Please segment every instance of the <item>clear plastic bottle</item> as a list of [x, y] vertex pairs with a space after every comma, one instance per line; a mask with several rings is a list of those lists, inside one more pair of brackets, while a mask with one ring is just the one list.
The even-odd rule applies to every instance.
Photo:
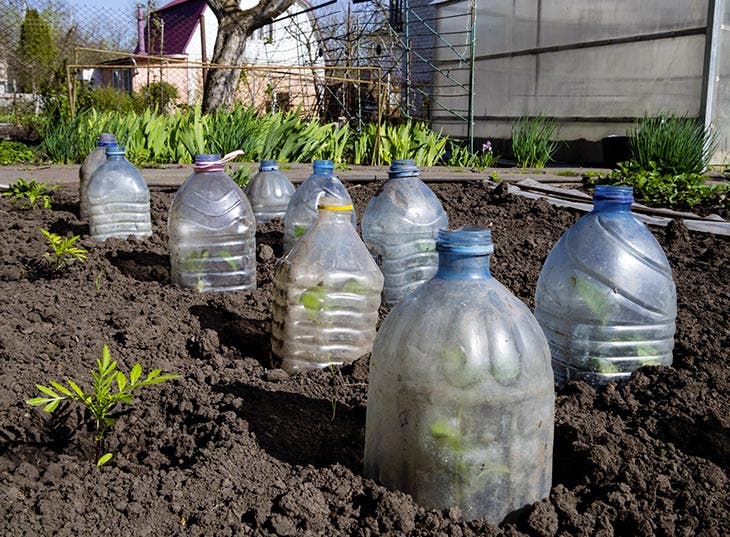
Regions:
[[382, 302], [389, 305], [394, 304], [430, 278], [436, 273], [438, 261], [435, 245], [438, 230], [448, 228], [448, 217], [436, 195], [418, 177], [419, 171], [413, 160], [396, 160], [391, 163], [388, 179], [377, 194], [370, 200], [365, 210], [361, 224], [363, 239], [382, 271], [385, 279]]
[[250, 203], [241, 189], [224, 171], [224, 165], [219, 154], [202, 154], [196, 156], [193, 174], [186, 179], [177, 192], [169, 210], [168, 221], [169, 246], [171, 263], [171, 280], [180, 286], [205, 291], [229, 291], [256, 289], [255, 218]]
[[[334, 167], [332, 160], [315, 160], [313, 164], [313, 174], [300, 184], [290, 201], [285, 215], [284, 238], [284, 253], [288, 252], [299, 239], [317, 219], [317, 208], [320, 197], [337, 198], [351, 203], [351, 198], [345, 187], [333, 172]], [[356, 227], [357, 221], [353, 211], [351, 217], [352, 225]]]
[[632, 371], [644, 365], [671, 365], [674, 340], [676, 312], [676, 292], [670, 265], [661, 247], [645, 225], [632, 216], [630, 210], [634, 191], [629, 187], [599, 185], [594, 189], [594, 211], [584, 216], [562, 235], [547, 257], [538, 280], [535, 296], [535, 314], [550, 344], [556, 381], [560, 385], [570, 380], [579, 379], [598, 385], [628, 378]]
[[294, 185], [279, 169], [275, 160], [262, 160], [257, 174], [252, 177], [246, 186], [245, 192], [252, 206], [257, 222], [266, 222], [278, 218], [283, 219], [285, 215], [290, 200], [295, 191]]
[[391, 488], [411, 494], [418, 503], [429, 510], [459, 506], [467, 520], [485, 517], [495, 525], [511, 512], [548, 496], [551, 486], [554, 425], [554, 390], [549, 350], [545, 337], [529, 309], [490, 274], [489, 262], [493, 247], [489, 230], [480, 228], [464, 228], [453, 231], [438, 231], [439, 266], [436, 276], [412, 292], [393, 308], [378, 331], [371, 357], [367, 411], [364, 474]]
[[126, 238], [131, 235], [139, 238], [151, 235], [150, 196], [149, 190], [141, 172], [126, 159], [124, 147], [116, 145], [106, 147], [107, 160], [95, 170], [82, 194], [82, 199], [88, 209], [88, 216], [91, 237], [102, 242], [108, 238]]
[[87, 205], [88, 199], [83, 194], [94, 171], [107, 160], [106, 147], [110, 146], [117, 145], [116, 136], [111, 133], [101, 133], [98, 138], [97, 145], [84, 160], [79, 170], [79, 187], [80, 209], [80, 217], [85, 220], [88, 219], [88, 209]]
[[275, 274], [273, 297], [272, 354], [286, 371], [294, 372], [350, 362], [371, 351], [379, 314], [380, 297], [383, 285], [383, 276], [351, 223], [353, 209], [351, 203], [338, 198], [322, 197], [318, 206], [320, 216], [288, 254], [279, 261]]

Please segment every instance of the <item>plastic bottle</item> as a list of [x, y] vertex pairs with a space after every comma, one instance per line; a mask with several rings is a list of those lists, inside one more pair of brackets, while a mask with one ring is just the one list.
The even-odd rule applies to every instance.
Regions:
[[435, 247], [438, 229], [448, 229], [448, 217], [436, 195], [418, 177], [419, 171], [413, 160], [395, 160], [391, 164], [387, 180], [379, 192], [368, 202], [361, 223], [363, 240], [384, 274], [383, 302], [391, 306], [426, 281], [432, 278], [437, 269], [438, 259]]
[[351, 203], [338, 198], [321, 197], [319, 204], [319, 216], [315, 223], [300, 239], [289, 253], [279, 261], [275, 274], [273, 298], [272, 354], [286, 371], [294, 372], [350, 362], [371, 351], [379, 314], [380, 297], [383, 285], [383, 276], [351, 223], [353, 209]]
[[493, 247], [489, 230], [480, 228], [464, 228], [453, 231], [439, 231], [437, 242], [439, 264], [436, 276], [412, 292], [393, 308], [378, 331], [371, 357], [367, 411], [364, 474], [391, 488], [411, 494], [418, 503], [429, 510], [459, 506], [467, 520], [485, 517], [496, 525], [510, 512], [548, 496], [551, 487], [554, 422], [554, 390], [548, 345], [530, 310], [490, 275], [489, 262]]
[[548, 255], [538, 280], [535, 296], [535, 314], [550, 344], [556, 381], [560, 385], [570, 380], [579, 379], [598, 385], [628, 378], [632, 371], [644, 365], [671, 365], [676, 313], [676, 292], [669, 263], [661, 247], [646, 226], [633, 217], [630, 211], [634, 191], [629, 187], [599, 185], [594, 189], [594, 210], [583, 217], [564, 233]]
[[88, 219], [88, 214], [87, 199], [83, 194], [94, 171], [107, 160], [106, 147], [114, 145], [117, 145], [116, 136], [111, 133], [101, 133], [98, 138], [97, 145], [84, 160], [79, 170], [79, 187], [80, 209], [80, 217], [85, 220]]
[[[337, 198], [351, 203], [351, 198], [345, 187], [333, 172], [333, 162], [329, 160], [315, 160], [313, 164], [313, 173], [306, 180], [301, 183], [291, 198], [285, 215], [284, 238], [284, 253], [288, 252], [298, 240], [317, 219], [317, 208], [320, 197]], [[353, 211], [351, 217], [352, 225], [356, 227], [357, 221]]]
[[95, 170], [82, 194], [82, 199], [88, 209], [89, 226], [92, 238], [101, 241], [111, 238], [126, 238], [131, 235], [139, 238], [151, 235], [150, 196], [149, 190], [141, 172], [126, 159], [124, 148], [118, 145], [106, 146], [107, 160]]
[[201, 154], [196, 156], [194, 171], [179, 188], [171, 205], [168, 217], [168, 229], [171, 266], [171, 279], [175, 284], [200, 291], [229, 291], [256, 289], [255, 229], [255, 218], [250, 203], [241, 189], [224, 171], [224, 163], [231, 155], [222, 158], [216, 154]]
[[257, 222], [266, 222], [276, 218], [284, 219], [289, 201], [295, 191], [294, 185], [279, 169], [275, 160], [262, 160], [257, 174], [252, 177], [246, 186], [245, 192], [252, 206]]

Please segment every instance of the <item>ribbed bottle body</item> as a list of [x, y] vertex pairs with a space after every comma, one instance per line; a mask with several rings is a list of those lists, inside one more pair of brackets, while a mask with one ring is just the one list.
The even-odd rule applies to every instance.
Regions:
[[168, 230], [172, 281], [180, 286], [205, 291], [229, 291], [256, 289], [255, 218], [251, 207], [244, 193], [232, 179], [222, 171], [194, 172], [178, 190], [170, 209], [168, 220]]
[[672, 365], [676, 312], [676, 292], [669, 264], [661, 247], [647, 228], [632, 216], [627, 206], [624, 210], [596, 210], [583, 217], [560, 238], [547, 257], [539, 278], [535, 295], [535, 315], [542, 327], [550, 344], [556, 380], [560, 385], [576, 378], [596, 385], [627, 379], [634, 370], [645, 365]]
[[93, 173], [85, 190], [91, 238], [101, 241], [111, 238], [125, 238], [132, 236], [139, 238], [151, 235], [150, 197], [149, 190], [139, 170], [123, 158], [109, 158]]
[[[342, 183], [332, 172], [331, 162], [330, 165], [322, 168], [315, 166], [314, 173], [299, 185], [289, 202], [285, 215], [284, 236], [283, 241], [284, 253], [288, 252], [315, 222], [318, 216], [317, 208], [319, 200], [323, 197], [342, 200], [351, 203], [351, 197]], [[356, 227], [357, 221], [353, 211], [351, 217], [352, 225]]]
[[280, 260], [275, 273], [272, 312], [272, 353], [283, 369], [292, 372], [348, 363], [371, 351], [378, 317], [383, 280], [381, 273], [351, 224], [350, 213], [321, 216], [312, 228], [299, 240], [290, 253]]
[[261, 170], [251, 178], [245, 188], [245, 192], [251, 204], [257, 222], [265, 222], [275, 219], [284, 219], [290, 199], [295, 191], [295, 187], [287, 177], [276, 168], [262, 166]]
[[423, 507], [437, 509], [459, 506], [467, 519], [486, 518], [497, 525], [509, 513], [548, 496], [551, 487], [554, 410], [553, 380], [547, 343], [530, 310], [493, 278], [444, 278], [437, 276], [411, 293], [395, 306], [379, 329], [371, 356], [365, 442], [365, 474], [387, 486], [409, 493]]
[[439, 230], [448, 228], [448, 218], [438, 198], [417, 176], [405, 177], [394, 177], [387, 180], [380, 191], [368, 203], [361, 223], [363, 239], [383, 273], [385, 280], [383, 295], [383, 302], [390, 305], [396, 303], [419, 286], [433, 277], [437, 269], [436, 237]]

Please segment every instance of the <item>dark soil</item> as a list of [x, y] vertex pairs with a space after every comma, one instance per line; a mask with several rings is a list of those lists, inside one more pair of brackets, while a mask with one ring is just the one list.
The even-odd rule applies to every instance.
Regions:
[[[527, 507], [498, 528], [481, 521], [463, 523], [457, 509], [440, 512], [423, 510], [407, 495], [386, 489], [361, 475], [369, 357], [344, 367], [292, 377], [269, 364], [270, 300], [274, 264], [281, 251], [281, 223], [258, 227], [258, 291], [204, 295], [170, 285], [165, 217], [174, 191], [152, 190], [154, 237], [143, 241], [110, 240], [100, 245], [89, 240], [87, 226], [78, 219], [78, 198], [74, 192], [56, 191], [53, 210], [20, 210], [0, 199], [0, 220], [5, 242], [0, 263], [0, 535], [381, 535], [685, 535], [724, 536], [730, 534], [728, 362], [730, 343], [730, 240], [691, 232], [675, 222], [666, 229], [651, 228], [670, 258], [678, 288], [679, 317], [673, 368], [657, 367], [638, 371], [626, 385], [597, 389], [571, 382], [557, 397], [553, 488], [549, 499]], [[517, 197], [474, 183], [433, 185], [455, 227], [466, 224], [492, 227], [496, 250], [492, 263], [494, 275], [530, 307], [538, 273], [550, 247], [580, 214]], [[182, 375], [180, 380], [147, 388], [119, 417], [106, 445], [115, 458], [100, 470], [94, 464], [95, 445], [89, 418], [77, 404], [62, 406], [52, 416], [24, 403], [37, 394], [33, 384], [72, 378], [86, 385], [104, 343], [125, 370], [135, 363]], [[82, 235], [90, 259], [54, 277], [40, 263], [46, 244], [38, 229]], [[378, 185], [349, 185], [359, 216]]]

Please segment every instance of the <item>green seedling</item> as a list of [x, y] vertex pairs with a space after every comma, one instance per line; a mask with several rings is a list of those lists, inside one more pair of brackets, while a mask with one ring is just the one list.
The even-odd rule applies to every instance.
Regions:
[[576, 291], [592, 312], [596, 316], [601, 319], [602, 324], [605, 324], [609, 313], [610, 305], [608, 297], [601, 291], [599, 287], [588, 279], [578, 278], [571, 276], [570, 281], [571, 285], [575, 287]]
[[302, 292], [299, 298], [299, 303], [304, 307], [308, 314], [313, 319], [317, 319], [319, 312], [327, 307], [327, 296], [325, 287], [323, 283], [321, 283], [316, 286], [311, 287]]
[[297, 239], [304, 235], [308, 229], [308, 227], [307, 226], [299, 225], [295, 225], [294, 228], [294, 235]]
[[462, 408], [460, 407], [455, 421], [449, 420], [440, 420], [432, 424], [430, 430], [431, 435], [438, 444], [440, 448], [450, 453], [454, 461], [452, 468], [454, 493], [459, 504], [465, 505], [468, 499], [485, 487], [489, 480], [509, 473], [509, 469], [506, 465], [500, 464], [489, 465], [485, 464], [473, 464], [468, 461], [467, 454], [469, 448], [467, 440], [462, 432]]
[[161, 369], [154, 369], [144, 376], [142, 366], [138, 363], [133, 366], [128, 376], [117, 369], [117, 361], [113, 361], [108, 347], [104, 344], [101, 358], [97, 360], [97, 370], [92, 372], [93, 386], [91, 391], [85, 391], [73, 380], [67, 379], [67, 386], [51, 380], [48, 386], [36, 384], [37, 388], [44, 396], [29, 399], [26, 403], [32, 406], [43, 406], [44, 412], [53, 413], [64, 400], [79, 402], [86, 407], [93, 417], [95, 425], [96, 457], [97, 465], [101, 466], [112, 458], [112, 453], [103, 453], [106, 435], [116, 422], [112, 414], [117, 406], [123, 403], [131, 403], [136, 395], [136, 391], [144, 387], [179, 378], [177, 374], [161, 374]]
[[34, 179], [28, 182], [22, 179], [18, 179], [15, 183], [9, 185], [8, 190], [2, 193], [3, 196], [11, 198], [11, 203], [16, 204], [20, 204], [20, 209], [29, 209], [34, 208], [39, 204], [46, 209], [51, 209], [51, 197], [50, 193], [59, 187], [56, 185], [49, 185], [42, 183], [37, 183]]
[[100, 291], [105, 281], [105, 272], [102, 270], [100, 270], [94, 280], [95, 286], [97, 291]]
[[197, 278], [197, 283], [196, 287], [199, 292], [205, 291], [204, 269], [207, 263], [211, 261], [216, 261], [216, 257], [222, 259], [230, 266], [233, 271], [239, 270], [238, 266], [230, 252], [223, 250], [219, 251], [214, 254], [213, 259], [211, 259], [211, 253], [206, 249], [199, 251], [194, 251], [187, 257], [183, 263], [183, 269], [187, 272], [195, 274]]
[[82, 262], [86, 260], [88, 256], [87, 251], [81, 247], [73, 246], [80, 237], [77, 235], [70, 237], [63, 237], [42, 228], [41, 232], [47, 241], [51, 251], [44, 254], [44, 258], [49, 264], [53, 272], [59, 272], [76, 262]]

